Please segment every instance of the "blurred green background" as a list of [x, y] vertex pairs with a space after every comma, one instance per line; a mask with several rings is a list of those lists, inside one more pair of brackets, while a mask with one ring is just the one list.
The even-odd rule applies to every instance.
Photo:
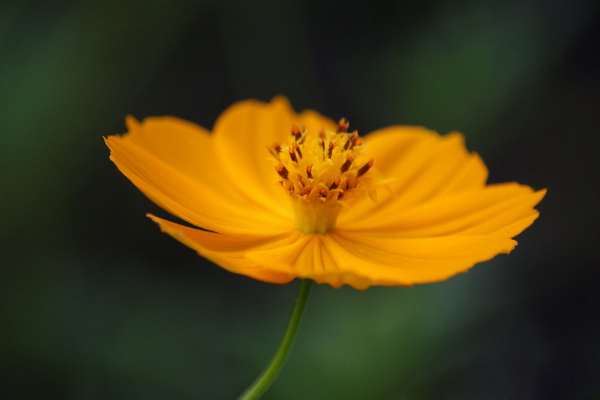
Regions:
[[221, 111], [235, 101], [253, 97], [266, 101], [278, 93], [286, 95], [298, 111], [311, 107], [335, 119], [344, 116], [362, 133], [393, 124], [425, 125], [442, 133], [457, 129], [465, 134], [468, 148], [481, 154], [491, 170], [490, 182], [516, 181], [550, 191], [539, 207], [541, 218], [518, 238], [520, 244], [510, 256], [500, 256], [446, 282], [406, 288], [372, 288], [366, 291], [315, 286], [300, 333], [285, 370], [264, 399], [402, 399], [425, 398], [488, 399], [591, 399], [600, 397], [600, 290], [598, 130], [600, 119], [600, 3], [592, 0], [558, 1], [321, 1], [86, 1], [42, 2], [16, 1], [0, 2], [0, 222], [0, 399], [230, 399], [241, 393], [272, 357], [284, 332], [300, 282], [271, 286], [223, 271], [159, 231], [144, 214], [168, 215], [143, 196], [112, 164], [101, 136], [125, 132], [124, 116], [176, 115], [210, 128]]

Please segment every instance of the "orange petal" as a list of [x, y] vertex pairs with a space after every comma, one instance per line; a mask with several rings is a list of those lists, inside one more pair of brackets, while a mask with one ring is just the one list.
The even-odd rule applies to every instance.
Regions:
[[182, 243], [198, 252], [198, 254], [210, 260], [228, 271], [250, 277], [264, 282], [282, 284], [290, 282], [296, 277], [288, 272], [283, 272], [267, 268], [245, 257], [248, 252], [265, 250], [290, 246], [296, 244], [298, 236], [302, 234], [295, 231], [270, 237], [258, 237], [250, 235], [237, 236], [220, 234], [187, 227], [151, 215], [147, 215], [159, 225], [162, 231], [170, 235]]
[[215, 123], [214, 132], [215, 149], [229, 180], [236, 183], [238, 188], [257, 201], [282, 214], [287, 215], [291, 212], [289, 196], [274, 182], [278, 179], [272, 158], [267, 150], [267, 146], [271, 146], [275, 142], [281, 143], [290, 139], [292, 125], [302, 126], [304, 122], [306, 129], [317, 130], [322, 126], [332, 130], [336, 125], [330, 120], [312, 111], [306, 111], [298, 116], [292, 109], [288, 101], [283, 97], [276, 97], [268, 104], [252, 100], [236, 103], [223, 112]]
[[345, 278], [348, 283], [359, 289], [374, 285], [392, 286], [434, 282], [444, 280], [461, 272], [465, 272], [477, 263], [488, 260], [501, 253], [509, 253], [517, 243], [509, 238], [493, 236], [453, 236], [418, 239], [402, 239], [375, 237], [346, 232], [331, 232], [329, 245], [339, 264], [343, 264], [347, 276], [353, 275], [352, 280]]
[[479, 235], [492, 234], [508, 237], [514, 237], [532, 223], [538, 213], [533, 207], [541, 201], [545, 194], [545, 190], [534, 192], [530, 187], [511, 183], [491, 185], [484, 188], [442, 197], [415, 207], [389, 206], [386, 213], [374, 214], [358, 221], [337, 226], [341, 230], [367, 233], [373, 235], [422, 238], [449, 235]]
[[336, 288], [342, 286], [345, 282], [337, 260], [328, 250], [324, 243], [327, 235], [313, 234], [306, 235], [302, 234], [294, 246], [282, 247], [250, 252], [247, 257], [258, 264], [267, 266], [272, 269], [284, 273], [288, 273], [300, 278], [307, 278], [315, 280], [318, 283], [327, 283]]
[[213, 154], [210, 132], [198, 125], [178, 118], [168, 116], [162, 117], [152, 117], [144, 119], [141, 123], [131, 116], [127, 116], [126, 121], [128, 132], [120, 138], [136, 145], [140, 149], [144, 150], [166, 164], [195, 180], [208, 184], [212, 187], [218, 187], [222, 185], [224, 176], [217, 167]]
[[122, 137], [123, 140], [129, 141], [166, 164], [202, 185], [207, 190], [217, 190], [232, 203], [237, 203], [242, 207], [246, 208], [249, 199], [228, 182], [227, 177], [219, 163], [215, 153], [211, 134], [205, 129], [193, 123], [174, 117], [153, 117], [147, 118], [141, 123], [131, 116], [127, 116], [126, 122], [129, 132]]
[[[287, 230], [293, 223], [291, 216], [278, 215], [247, 198], [227, 182], [226, 178], [221, 172], [211, 151], [209, 136], [201, 130], [196, 130], [172, 118], [162, 119], [158, 118], [150, 121], [151, 129], [145, 130], [145, 124], [140, 125], [131, 119], [127, 120], [132, 132], [122, 137], [112, 136], [107, 138], [106, 142], [111, 151], [111, 159], [117, 166], [141, 191], [158, 204], [173, 214], [195, 225], [209, 230], [227, 233], [238, 233], [253, 232], [264, 235]], [[179, 137], [171, 143], [160, 144], [168, 141], [168, 134], [172, 132]], [[181, 156], [185, 163], [177, 160], [178, 149]], [[198, 155], [195, 161], [190, 153]], [[181, 143], [179, 147], [172, 143]]]
[[387, 208], [391, 206], [404, 208], [442, 196], [466, 190], [483, 187], [487, 178], [487, 169], [478, 155], [469, 153], [464, 146], [464, 138], [456, 132], [442, 137], [434, 132], [421, 127], [394, 126], [367, 134], [368, 150], [374, 161], [374, 165], [386, 179], [394, 179], [388, 186], [389, 190], [381, 187], [377, 203], [365, 199], [350, 207], [341, 214], [339, 220], [342, 224], [346, 221], [356, 220], [375, 213], [386, 213]]
[[514, 198], [496, 207], [497, 212], [495, 216], [490, 215], [486, 221], [480, 221], [471, 225], [470, 227], [460, 230], [459, 235], [486, 234], [513, 238], [519, 234], [533, 223], [540, 214], [534, 207], [542, 200], [546, 193], [546, 188], [530, 194], [525, 194]]
[[296, 245], [249, 252], [246, 256], [257, 264], [265, 266], [274, 271], [291, 274], [297, 277], [313, 279], [318, 283], [326, 283], [335, 288], [347, 284], [357, 289], [363, 290], [373, 285], [394, 286], [401, 286], [440, 281], [467, 270], [477, 263], [491, 259], [497, 254], [510, 252], [517, 243], [513, 240], [501, 237], [483, 236], [465, 236], [419, 239], [386, 239], [367, 237], [352, 233], [334, 231], [323, 235], [312, 234], [301, 237]]

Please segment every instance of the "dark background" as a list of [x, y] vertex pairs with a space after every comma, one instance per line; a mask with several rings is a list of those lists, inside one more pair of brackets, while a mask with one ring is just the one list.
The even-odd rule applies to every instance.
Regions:
[[454, 129], [465, 133], [468, 149], [479, 152], [490, 168], [490, 182], [515, 181], [548, 190], [537, 222], [518, 238], [520, 245], [508, 256], [500, 256], [446, 282], [411, 287], [334, 290], [328, 286], [315, 286], [300, 333], [286, 368], [264, 399], [387, 399], [438, 398], [473, 399], [597, 399], [600, 394], [600, 344], [598, 132], [600, 125], [600, 9], [598, 1], [335, 1], [175, 1], [0, 2], [0, 395], [1, 399], [234, 399], [256, 377], [276, 350], [288, 320], [299, 284], [270, 285], [225, 272], [159, 231], [144, 214], [168, 215], [143, 196], [112, 164], [101, 136], [125, 132], [124, 116], [176, 115], [210, 128], [220, 112], [235, 101], [253, 97], [268, 102], [275, 94], [286, 94], [297, 111], [310, 107], [335, 119], [344, 116], [362, 133], [393, 124], [420, 124], [444, 133]]

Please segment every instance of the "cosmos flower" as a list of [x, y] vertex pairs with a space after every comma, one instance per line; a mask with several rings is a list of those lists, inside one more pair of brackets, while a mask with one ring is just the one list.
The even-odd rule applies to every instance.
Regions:
[[348, 122], [343, 119], [337, 123], [311, 110], [296, 114], [284, 97], [276, 97], [269, 104], [251, 100], [233, 104], [217, 119], [212, 133], [197, 125], [172, 117], [155, 117], [139, 122], [132, 117], [126, 119], [128, 134], [106, 138], [114, 163], [144, 194], [164, 209], [193, 226], [186, 226], [150, 215], [163, 231], [226, 270], [266, 282], [281, 284], [304, 277], [337, 288], [345, 284], [361, 290], [374, 285], [399, 286], [445, 280], [501, 253], [509, 253], [517, 243], [513, 238], [534, 222], [539, 213], [533, 208], [544, 196], [546, 190], [534, 191], [529, 187], [513, 183], [486, 185], [488, 171], [480, 156], [466, 151], [462, 134], [453, 133], [443, 136], [422, 127], [392, 126], [362, 136], [350, 131]]

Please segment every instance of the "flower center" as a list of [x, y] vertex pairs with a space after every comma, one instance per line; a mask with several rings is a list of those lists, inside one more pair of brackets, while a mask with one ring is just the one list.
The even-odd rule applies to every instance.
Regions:
[[373, 180], [369, 173], [374, 161], [366, 156], [364, 143], [356, 131], [349, 133], [347, 131], [349, 124], [345, 119], [341, 119], [336, 132], [322, 129], [318, 132], [311, 132], [293, 125], [289, 143], [274, 143], [268, 148], [275, 161], [275, 170], [278, 175], [278, 182], [290, 196], [295, 214], [295, 224], [297, 229], [304, 233], [317, 233], [322, 234], [334, 228], [337, 217], [342, 208], [357, 197], [366, 195], [373, 188]]

